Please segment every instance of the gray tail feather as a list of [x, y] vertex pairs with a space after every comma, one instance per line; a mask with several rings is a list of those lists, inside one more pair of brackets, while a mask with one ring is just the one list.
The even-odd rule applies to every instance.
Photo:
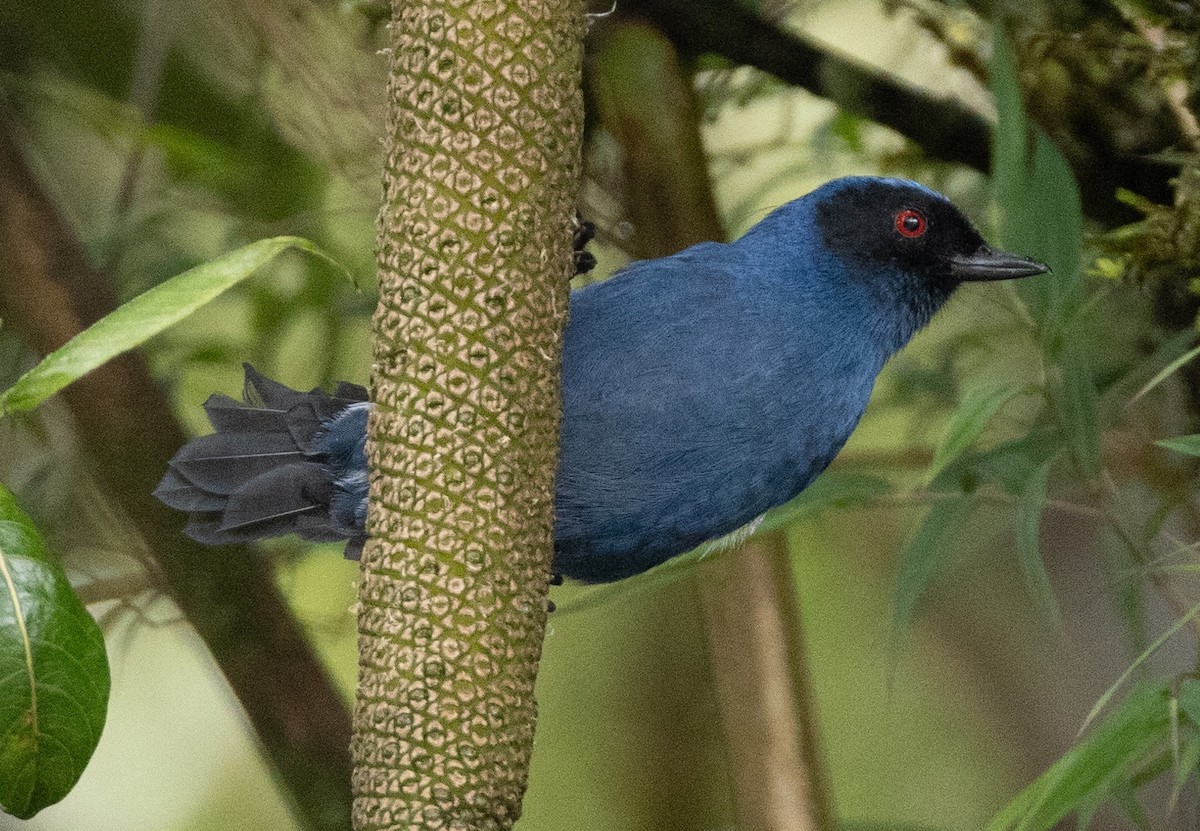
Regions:
[[246, 363], [244, 403], [216, 393], [203, 405], [215, 432], [189, 441], [175, 456], [154, 495], [165, 504], [191, 515], [184, 533], [203, 544], [215, 545], [248, 541], [294, 533], [313, 542], [347, 541], [347, 557], [361, 550], [363, 537], [330, 520], [330, 504], [334, 491], [334, 476], [326, 454], [314, 442], [324, 423], [352, 404], [368, 400], [366, 388], [342, 382], [332, 395], [318, 389], [302, 393], [263, 376]]

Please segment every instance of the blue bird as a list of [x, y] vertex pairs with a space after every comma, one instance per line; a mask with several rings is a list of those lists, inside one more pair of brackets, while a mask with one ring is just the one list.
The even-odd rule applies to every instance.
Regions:
[[[670, 257], [634, 263], [610, 279], [573, 292], [564, 340], [561, 451], [556, 485], [555, 572], [586, 582], [612, 581], [640, 573], [706, 541], [731, 533], [800, 493], [832, 461], [858, 423], [882, 366], [940, 309], [960, 283], [1027, 277], [1049, 270], [1039, 262], [990, 248], [967, 218], [943, 196], [912, 181], [854, 176], [833, 181], [777, 209], [733, 244], [702, 243]], [[293, 533], [315, 541], [348, 540], [347, 556], [357, 558], [364, 541], [368, 476], [364, 445], [369, 405], [365, 388], [343, 383], [333, 392], [300, 393], [263, 377], [247, 365], [244, 403], [216, 394], [204, 404], [216, 433], [195, 439], [177, 453], [155, 496], [192, 516], [185, 532], [202, 543], [219, 544]]]

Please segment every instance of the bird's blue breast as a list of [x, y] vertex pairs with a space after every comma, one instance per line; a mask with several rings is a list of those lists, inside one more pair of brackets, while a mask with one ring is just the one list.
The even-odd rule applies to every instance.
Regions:
[[832, 460], [858, 422], [886, 353], [861, 337], [861, 318], [868, 310], [849, 282], [828, 272], [843, 265], [799, 246], [789, 258], [751, 244], [703, 244], [670, 258], [636, 265], [608, 282], [574, 293], [564, 344], [564, 416], [556, 502], [556, 568], [578, 580], [607, 581], [635, 574], [708, 540], [729, 533], [798, 493]]

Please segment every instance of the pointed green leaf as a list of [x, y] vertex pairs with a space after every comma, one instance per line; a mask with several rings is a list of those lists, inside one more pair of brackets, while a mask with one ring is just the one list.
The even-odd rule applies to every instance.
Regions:
[[1100, 466], [1100, 432], [1099, 398], [1092, 372], [1090, 359], [1081, 344], [1074, 343], [1063, 353], [1061, 399], [1062, 417], [1069, 444], [1074, 458], [1084, 476], [1090, 479], [1098, 474]]
[[1056, 341], [1056, 336], [1082, 306], [1082, 209], [1077, 185], [1066, 158], [1040, 129], [1032, 129], [1023, 111], [1013, 46], [1000, 19], [994, 28], [991, 88], [999, 116], [994, 135], [992, 177], [1000, 220], [998, 230], [1002, 246], [1042, 260], [1052, 268], [1051, 275], [1019, 281], [1016, 289], [1042, 323], [1041, 337], [1048, 348]]
[[1040, 610], [1050, 619], [1057, 621], [1059, 617], [1058, 606], [1041, 553], [1040, 542], [1040, 526], [1042, 514], [1045, 506], [1049, 474], [1052, 462], [1046, 462], [1031, 475], [1019, 498], [1016, 514], [1016, 541], [1019, 560], [1031, 594]]
[[294, 248], [328, 259], [313, 243], [298, 237], [278, 237], [258, 241], [180, 274], [145, 292], [102, 318], [45, 358], [0, 396], [0, 414], [32, 409], [70, 383], [116, 356], [137, 346], [185, 317], [252, 274], [287, 249]]
[[[1132, 396], [1129, 403], [1132, 403], [1140, 399], [1189, 362], [1200, 356], [1200, 346], [1197, 346], [1172, 361], [1152, 378]], [[1189, 336], [1193, 333], [1189, 332]]]
[[1132, 809], [1128, 799], [1131, 782], [1145, 766], [1154, 762], [1163, 754], [1168, 740], [1169, 722], [1166, 690], [1161, 687], [1144, 687], [1136, 690], [1085, 739], [1069, 750], [1044, 773], [1015, 797], [996, 815], [988, 826], [988, 831], [1048, 831], [1074, 810], [1091, 813], [1102, 801], [1112, 798]]
[[1018, 438], [1002, 442], [984, 450], [971, 449], [949, 465], [939, 476], [934, 485], [944, 489], [959, 489], [968, 490], [984, 482], [997, 486], [1013, 496], [1022, 493], [1031, 475], [1050, 456], [1056, 453], [1063, 443], [1063, 437], [1047, 419], [1030, 426], [1029, 432]]
[[925, 481], [932, 482], [941, 471], [965, 452], [977, 440], [991, 420], [1001, 408], [1016, 396], [1031, 389], [1028, 385], [1007, 385], [978, 387], [968, 392], [951, 417], [950, 423], [937, 448]]
[[1164, 337], [1151, 354], [1138, 361], [1124, 374], [1106, 384], [1102, 398], [1102, 409], [1108, 412], [1116, 412], [1150, 391], [1178, 368], [1171, 365], [1187, 354], [1197, 336], [1194, 329], [1186, 329]]
[[992, 162], [992, 176], [994, 196], [1001, 213], [1000, 240], [1002, 245], [1015, 248], [1023, 242], [1023, 230], [1019, 224], [1024, 213], [1028, 198], [1029, 148], [1029, 128], [1024, 113], [1016, 69], [1016, 57], [1002, 20], [998, 15], [993, 36], [993, 58], [990, 70], [990, 86], [999, 118], [993, 133]]
[[844, 508], [868, 504], [873, 499], [892, 491], [892, 486], [885, 478], [865, 473], [834, 471], [826, 471], [795, 498], [781, 506], [767, 513], [757, 532], [762, 533], [772, 531], [829, 508]]
[[110, 680], [104, 644], [100, 629], [72, 590], [61, 568], [50, 558], [37, 531], [7, 490], [0, 486], [0, 809], [23, 819], [62, 799], [79, 779], [97, 744], [106, 717]]
[[1157, 445], [1166, 449], [1186, 455], [1195, 456], [1200, 456], [1200, 434], [1189, 435], [1160, 440], [1156, 442]]
[[925, 825], [914, 825], [906, 823], [899, 824], [887, 822], [865, 822], [847, 821], [836, 824], [836, 831], [936, 831], [933, 827]]
[[1169, 808], [1173, 809], [1178, 800], [1184, 786], [1200, 766], [1200, 735], [1194, 732], [1181, 744], [1174, 772], [1172, 790]]
[[1200, 680], [1194, 679], [1186, 679], [1181, 683], [1178, 695], [1179, 708], [1195, 727], [1200, 728]]
[[1053, 269], [1049, 278], [1041, 281], [1047, 288], [1049, 306], [1046, 318], [1047, 332], [1042, 335], [1050, 341], [1070, 321], [1083, 305], [1082, 205], [1074, 175], [1067, 160], [1040, 128], [1036, 133], [1031, 177], [1039, 239], [1025, 254], [1041, 258]]
[[1135, 671], [1172, 637], [1200, 612], [1200, 602], [1190, 609], [1179, 618], [1138, 656], [1096, 702], [1086, 718], [1081, 729], [1081, 733], [1092, 722], [1105, 707], [1121, 686], [1132, 676]]
[[894, 645], [899, 643], [911, 628], [919, 603], [933, 582], [949, 573], [959, 560], [967, 535], [961, 533], [976, 506], [970, 496], [960, 493], [940, 499], [933, 504], [917, 532], [902, 554], [894, 600], [892, 627], [892, 640]]
[[[1110, 798], [1117, 805], [1122, 809], [1137, 828], [1143, 831], [1148, 831], [1149, 827], [1148, 819], [1143, 808], [1137, 799], [1133, 782], [1121, 782], [1114, 790]], [[1082, 826], [1087, 828], [1091, 821], [1091, 812], [1087, 817], [1087, 824]], [[1098, 801], [1094, 809], [1098, 810], [1102, 802]]]

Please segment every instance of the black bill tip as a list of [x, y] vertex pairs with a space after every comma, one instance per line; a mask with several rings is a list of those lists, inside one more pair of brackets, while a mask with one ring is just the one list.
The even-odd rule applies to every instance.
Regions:
[[971, 255], [953, 255], [950, 259], [950, 274], [959, 281], [993, 281], [1014, 279], [1038, 275], [1050, 271], [1049, 267], [1041, 262], [984, 246]]

